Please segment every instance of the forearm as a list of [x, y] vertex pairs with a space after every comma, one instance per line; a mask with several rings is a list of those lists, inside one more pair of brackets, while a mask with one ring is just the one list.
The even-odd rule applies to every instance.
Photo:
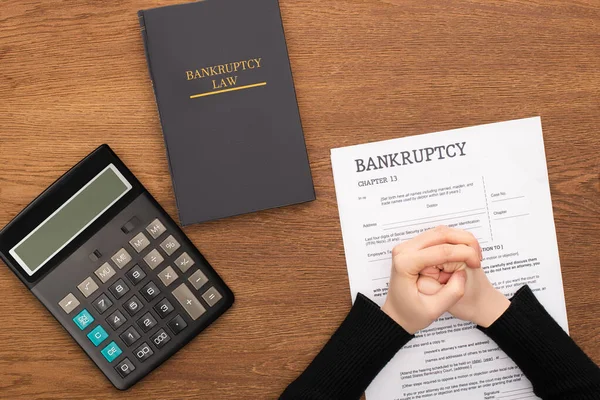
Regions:
[[413, 337], [384, 313], [380, 309], [377, 305], [364, 296], [359, 294], [347, 317], [325, 346], [308, 367], [285, 391], [281, 396], [280, 400], [303, 400], [358, 399], [372, 380], [397, 352], [404, 345]]
[[600, 369], [585, 354], [554, 320], [537, 300], [529, 287], [525, 286], [519, 290], [511, 300], [509, 308], [488, 328], [478, 327], [499, 345], [520, 368], [532, 383], [535, 394], [546, 400], [580, 400], [600, 398]]

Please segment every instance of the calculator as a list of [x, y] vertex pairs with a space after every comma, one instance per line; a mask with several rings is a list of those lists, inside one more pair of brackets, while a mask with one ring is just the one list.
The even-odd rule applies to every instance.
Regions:
[[54, 316], [116, 388], [123, 390], [130, 387], [170, 357], [225, 312], [234, 303], [234, 295], [207, 261], [173, 220], [107, 145], [102, 145], [58, 179], [0, 231], [0, 256], [7, 265]]

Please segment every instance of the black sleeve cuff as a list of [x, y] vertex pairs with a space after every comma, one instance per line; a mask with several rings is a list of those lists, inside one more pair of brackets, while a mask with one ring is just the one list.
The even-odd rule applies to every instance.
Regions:
[[527, 285], [517, 291], [511, 300], [509, 308], [488, 328], [478, 327], [499, 345], [502, 350], [517, 364], [532, 383], [536, 394], [543, 398], [580, 399], [598, 399], [600, 388], [600, 369], [595, 365], [546, 311]]
[[404, 345], [413, 337], [379, 308], [379, 306], [363, 295], [359, 293], [354, 304], [346, 318], [331, 338], [309, 366], [284, 392], [280, 399], [358, 399], [372, 380], [397, 352]]

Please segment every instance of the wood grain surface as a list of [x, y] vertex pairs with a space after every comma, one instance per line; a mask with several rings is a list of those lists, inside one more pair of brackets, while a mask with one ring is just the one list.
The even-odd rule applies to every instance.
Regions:
[[[150, 376], [127, 392], [117, 392], [44, 308], [6, 267], [0, 267], [0, 399], [273, 399], [305, 368], [347, 313], [351, 303], [329, 155], [331, 148], [485, 123], [541, 115], [543, 125], [551, 189], [571, 335], [596, 363], [600, 363], [600, 80], [600, 0], [467, 0], [281, 0], [281, 9], [317, 197], [312, 203], [265, 211], [187, 227], [185, 231], [236, 293], [237, 301], [228, 313]], [[158, 115], [148, 74], [136, 11], [182, 1], [1, 0], [0, 5], [0, 227], [6, 224], [47, 186], [99, 144], [108, 143], [175, 219], [176, 211]]]

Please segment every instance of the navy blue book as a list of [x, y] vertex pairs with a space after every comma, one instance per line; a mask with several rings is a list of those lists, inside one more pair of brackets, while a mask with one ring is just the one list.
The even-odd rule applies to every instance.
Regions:
[[180, 222], [185, 225], [266, 209], [315, 200], [315, 195], [281, 19], [278, 0], [207, 0], [197, 2], [140, 11], [139, 16], [149, 69], [159, 112], [179, 214]]

